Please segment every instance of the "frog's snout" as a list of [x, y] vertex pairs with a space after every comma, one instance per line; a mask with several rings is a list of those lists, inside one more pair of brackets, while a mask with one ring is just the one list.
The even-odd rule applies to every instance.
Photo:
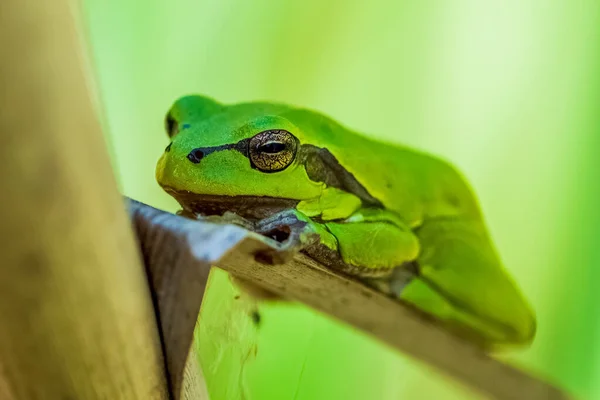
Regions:
[[205, 155], [205, 152], [200, 148], [196, 148], [191, 151], [187, 156], [188, 160], [195, 164], [201, 163], [200, 162]]

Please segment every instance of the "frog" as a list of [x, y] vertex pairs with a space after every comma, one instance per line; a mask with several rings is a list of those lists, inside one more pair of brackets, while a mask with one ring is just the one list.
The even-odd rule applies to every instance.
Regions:
[[401, 144], [388, 142], [354, 130], [317, 111], [281, 103], [262, 101], [225, 104], [205, 95], [189, 94], [175, 100], [164, 118], [166, 131], [170, 141], [156, 164], [156, 181], [167, 193], [174, 197], [188, 214], [210, 216], [236, 215], [266, 231], [281, 225], [298, 227], [306, 241], [303, 251], [326, 267], [375, 287], [447, 328], [487, 349], [497, 349], [529, 345], [536, 334], [536, 316], [517, 283], [505, 267], [494, 244], [474, 190], [460, 171], [445, 159]]

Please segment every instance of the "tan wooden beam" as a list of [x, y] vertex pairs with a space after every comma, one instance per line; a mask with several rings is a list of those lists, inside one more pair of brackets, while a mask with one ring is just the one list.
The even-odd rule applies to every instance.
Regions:
[[91, 83], [74, 16], [78, 14], [69, 0], [2, 0], [0, 15], [0, 189], [0, 364], [4, 378], [0, 384], [0, 394], [8, 393], [14, 399], [166, 399], [167, 395], [160, 342], [146, 277], [137, 253], [131, 228], [109, 164], [106, 148], [89, 90]]

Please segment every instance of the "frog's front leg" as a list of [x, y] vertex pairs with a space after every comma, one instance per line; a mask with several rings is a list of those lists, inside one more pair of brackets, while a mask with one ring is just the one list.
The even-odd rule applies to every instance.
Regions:
[[333, 269], [362, 278], [384, 277], [390, 275], [394, 268], [416, 259], [419, 251], [418, 239], [406, 225], [391, 213], [381, 209], [363, 209], [354, 213], [348, 218], [325, 221], [317, 218], [311, 219], [298, 210], [288, 210], [274, 215], [260, 222], [258, 231], [263, 234], [270, 232], [282, 226], [290, 228], [290, 240], [301, 245], [302, 250], [316, 260]]
[[335, 239], [327, 230], [323, 225], [314, 222], [308, 217], [300, 211], [293, 209], [287, 209], [255, 223], [254, 232], [268, 237], [281, 243], [280, 251], [291, 251], [305, 249], [314, 245], [322, 245], [329, 248], [334, 251], [337, 251], [337, 243]]
[[344, 264], [340, 268], [344, 272], [363, 278], [370, 278], [387, 277], [398, 267], [404, 266], [417, 258], [420, 249], [418, 239], [407, 225], [394, 214], [383, 209], [370, 208], [359, 210], [345, 220], [325, 222], [326, 229], [336, 238], [338, 245], [338, 252]]

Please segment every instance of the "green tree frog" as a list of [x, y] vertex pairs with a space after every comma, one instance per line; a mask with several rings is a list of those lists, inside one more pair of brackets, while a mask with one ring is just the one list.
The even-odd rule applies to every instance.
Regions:
[[279, 104], [260, 102], [225, 105], [200, 95], [181, 97], [173, 104], [166, 117], [166, 130], [171, 140], [157, 164], [156, 177], [162, 188], [175, 197], [187, 212], [205, 215], [221, 215], [226, 212], [232, 212], [248, 220], [269, 220], [271, 224], [297, 222], [307, 232], [318, 234], [318, 243], [306, 247], [306, 252], [328, 267], [369, 282], [390, 281], [389, 294], [433, 317], [452, 331], [460, 333], [489, 348], [527, 344], [533, 339], [536, 329], [534, 314], [515, 283], [503, 267], [487, 231], [475, 196], [459, 172], [446, 162], [419, 151], [378, 141], [355, 132], [316, 111]]

